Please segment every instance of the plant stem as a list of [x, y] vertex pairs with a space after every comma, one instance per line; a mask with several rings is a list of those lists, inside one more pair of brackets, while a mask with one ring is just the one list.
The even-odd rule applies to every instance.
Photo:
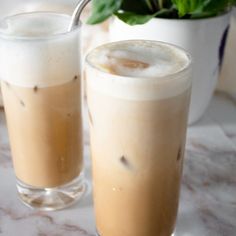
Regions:
[[164, 8], [163, 7], [163, 0], [158, 0], [158, 4], [160, 9]]
[[145, 0], [146, 3], [150, 11], [153, 12], [153, 10], [154, 10], [152, 5], [151, 0]]

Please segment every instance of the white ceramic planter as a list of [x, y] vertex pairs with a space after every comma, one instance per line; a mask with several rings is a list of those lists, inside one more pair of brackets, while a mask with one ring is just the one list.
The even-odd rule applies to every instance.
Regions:
[[229, 35], [228, 37], [227, 46], [225, 52], [225, 56], [223, 65], [220, 77], [218, 89], [228, 93], [235, 97], [236, 97], [236, 7], [235, 7], [231, 18]]
[[196, 122], [203, 114], [207, 107], [210, 101], [217, 83], [220, 65], [222, 61], [222, 55], [224, 40], [229, 25], [230, 13], [225, 14], [217, 17], [193, 20], [180, 20], [155, 18], [143, 25], [130, 26], [124, 23], [117, 18], [113, 19], [110, 24], [109, 33], [110, 41], [115, 41], [133, 39], [143, 39], [163, 41], [177, 45], [188, 51], [192, 56], [194, 61], [193, 76], [193, 84], [190, 111], [189, 124]]

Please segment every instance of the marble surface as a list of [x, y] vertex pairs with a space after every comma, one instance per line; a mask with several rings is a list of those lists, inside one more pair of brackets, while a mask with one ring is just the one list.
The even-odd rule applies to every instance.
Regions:
[[[180, 203], [176, 236], [236, 236], [236, 117], [236, 99], [224, 93], [217, 93], [211, 103], [205, 115], [198, 123], [193, 126], [188, 128], [188, 134]], [[22, 204], [17, 197], [15, 186], [15, 182], [4, 114], [3, 109], [0, 112], [0, 235], [7, 236], [23, 235], [26, 236], [65, 236], [95, 236], [95, 221], [93, 211], [92, 197], [91, 188], [84, 197], [81, 202], [68, 209], [54, 212], [41, 212], [29, 209]], [[85, 175], [91, 187], [89, 147], [88, 136], [86, 127], [85, 152]]]

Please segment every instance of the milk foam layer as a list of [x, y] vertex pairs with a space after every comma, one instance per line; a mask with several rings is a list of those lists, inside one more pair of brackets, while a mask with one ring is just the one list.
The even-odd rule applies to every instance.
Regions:
[[106, 71], [110, 69], [112, 73], [122, 76], [135, 77], [156, 78], [163, 79], [163, 76], [169, 75], [180, 71], [187, 65], [188, 59], [185, 53], [180, 49], [162, 44], [147, 42], [140, 42], [130, 43], [128, 42], [120, 44], [111, 44], [105, 47], [101, 47], [97, 49], [90, 55], [89, 60], [98, 68]]
[[0, 24], [0, 67], [1, 65], [0, 76], [1, 79], [15, 85], [26, 87], [33, 87], [35, 86], [42, 87], [58, 85], [72, 80], [74, 77], [79, 75], [80, 69], [79, 34], [77, 29], [69, 33], [66, 33], [70, 18], [69, 16], [50, 13], [26, 13], [7, 18]]
[[109, 95], [132, 100], [144, 100], [161, 99], [176, 96], [180, 94], [189, 88], [191, 84], [191, 60], [188, 54], [182, 50], [172, 45], [153, 41], [131, 40], [103, 45], [93, 50], [87, 57], [87, 65], [88, 63], [87, 76], [88, 83], [92, 88]]

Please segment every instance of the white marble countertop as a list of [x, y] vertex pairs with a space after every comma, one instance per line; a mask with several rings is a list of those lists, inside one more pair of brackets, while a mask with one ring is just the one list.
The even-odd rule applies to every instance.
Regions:
[[[188, 133], [184, 171], [177, 228], [177, 236], [236, 236], [236, 117], [236, 99], [222, 93], [217, 93], [214, 98], [204, 117], [195, 125], [188, 129]], [[15, 182], [4, 115], [4, 111], [1, 109], [0, 116], [0, 235], [9, 236], [21, 235], [30, 236], [95, 236], [95, 224], [92, 200], [91, 189], [80, 203], [68, 209], [54, 212], [41, 212], [29, 209], [22, 204], [17, 197], [15, 186]], [[88, 138], [85, 141], [85, 173], [89, 183], [91, 184]]]

